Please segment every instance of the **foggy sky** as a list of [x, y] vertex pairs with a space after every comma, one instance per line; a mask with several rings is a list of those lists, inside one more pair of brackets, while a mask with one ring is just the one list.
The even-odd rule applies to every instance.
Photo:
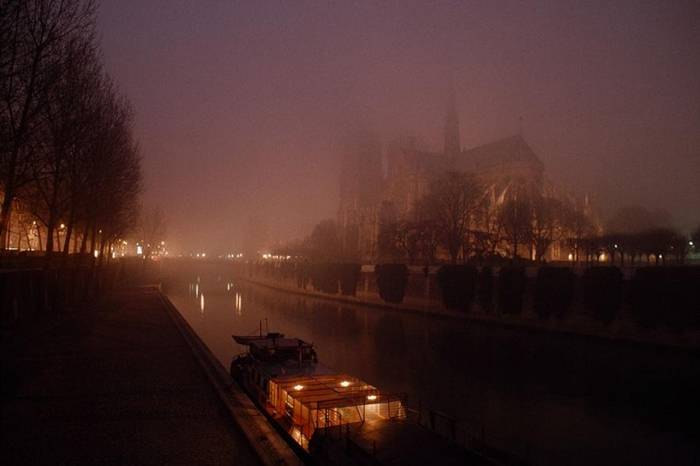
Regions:
[[368, 2], [101, 0], [98, 25], [106, 67], [135, 107], [137, 133], [144, 159], [146, 205], [161, 204], [168, 217], [169, 239], [182, 252], [201, 250], [225, 252], [238, 247], [251, 214], [267, 225], [271, 240], [304, 236], [320, 219], [335, 216], [338, 199], [338, 139], [348, 127], [359, 125], [377, 131], [385, 142], [410, 131], [420, 136], [435, 150], [440, 150], [447, 84], [452, 74], [457, 94], [462, 146], [466, 148], [518, 133], [520, 115], [524, 136], [545, 164], [547, 176], [557, 184], [594, 195], [606, 213], [621, 205], [636, 203], [669, 210], [677, 226], [691, 229], [700, 219], [700, 9], [698, 2], [440, 2], [396, 1]]

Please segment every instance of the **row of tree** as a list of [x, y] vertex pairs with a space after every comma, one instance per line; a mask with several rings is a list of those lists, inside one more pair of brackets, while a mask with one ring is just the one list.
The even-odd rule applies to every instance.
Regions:
[[67, 254], [73, 241], [73, 252], [106, 251], [135, 225], [138, 213], [138, 198], [141, 188], [140, 156], [133, 134], [133, 114], [129, 103], [118, 91], [102, 65], [95, 35], [95, 3], [91, 0], [0, 0], [0, 194], [3, 200], [0, 215], [0, 250], [7, 247], [10, 221], [26, 234], [26, 240], [38, 236], [47, 253], [62, 251]]
[[460, 172], [447, 172], [432, 183], [426, 195], [417, 202], [413, 212], [404, 219], [399, 219], [390, 205], [385, 204], [379, 214], [378, 256], [380, 260], [406, 259], [412, 263], [420, 262], [433, 263], [442, 249], [453, 263], [474, 258], [481, 259], [503, 255], [513, 258], [524, 256], [542, 260], [553, 243], [569, 237], [574, 243], [596, 232], [594, 224], [581, 205], [545, 194], [534, 185], [513, 183], [497, 194], [494, 187], [488, 188], [481, 185], [472, 174]]
[[[602, 229], [584, 202], [545, 194], [541, 188], [532, 183], [513, 183], [497, 192], [494, 187], [484, 187], [469, 173], [447, 172], [432, 183], [423, 198], [419, 200], [408, 215], [402, 216], [391, 202], [383, 202], [378, 213], [378, 228], [375, 260], [381, 262], [436, 263], [443, 257], [453, 263], [473, 260], [482, 261], [500, 257], [515, 259], [519, 257], [543, 261], [554, 243], [558, 243], [568, 260], [577, 261], [631, 261], [652, 256], [656, 262], [672, 258], [677, 262], [683, 262], [693, 241], [653, 220], [661, 215], [641, 208], [623, 208], [611, 220], [609, 231], [615, 230], [624, 232], [601, 234]], [[301, 255], [316, 261], [358, 260], [357, 254], [347, 245], [353, 241], [341, 241], [342, 233], [332, 220], [324, 220], [317, 225], [308, 238], [281, 251], [285, 255]]]

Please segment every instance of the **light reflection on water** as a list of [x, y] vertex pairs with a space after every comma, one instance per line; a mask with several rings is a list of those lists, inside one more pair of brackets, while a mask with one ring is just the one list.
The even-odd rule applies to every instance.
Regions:
[[[669, 408], [649, 397], [651, 387], [697, 382], [697, 358], [668, 364], [668, 357], [653, 350], [625, 347], [560, 335], [531, 333], [521, 330], [479, 325], [464, 321], [344, 305], [283, 293], [217, 276], [199, 278], [169, 287], [168, 296], [226, 368], [233, 355], [245, 350], [231, 339], [231, 334], [256, 334], [263, 319], [269, 319], [270, 329], [313, 342], [323, 364], [358, 377], [389, 392], [409, 394], [409, 404], [421, 404], [456, 417], [487, 442], [506, 449], [536, 464], [666, 463], [672, 454], [677, 464], [689, 463], [698, 452], [689, 435], [675, 433], [659, 413]], [[690, 379], [674, 379], [690, 369]], [[204, 315], [204, 292], [207, 296], [207, 311]], [[679, 395], [672, 389], [669, 398]]]

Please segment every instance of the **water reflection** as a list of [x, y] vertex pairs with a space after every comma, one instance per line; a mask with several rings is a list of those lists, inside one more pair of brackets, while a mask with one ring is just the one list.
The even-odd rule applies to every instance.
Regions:
[[[472, 434], [477, 433], [490, 443], [513, 452], [535, 464], [666, 463], [691, 464], [698, 451], [689, 433], [697, 415], [696, 392], [700, 389], [698, 356], [661, 349], [619, 345], [567, 336], [480, 325], [469, 322], [344, 305], [277, 292], [239, 282], [233, 277], [203, 276], [170, 285], [168, 295], [226, 368], [234, 354], [245, 350], [234, 343], [230, 335], [258, 333], [261, 320], [269, 319], [271, 330], [313, 341], [322, 362], [390, 392], [409, 394], [409, 405], [420, 403], [460, 419]], [[207, 312], [204, 316], [204, 293], [207, 297]]]

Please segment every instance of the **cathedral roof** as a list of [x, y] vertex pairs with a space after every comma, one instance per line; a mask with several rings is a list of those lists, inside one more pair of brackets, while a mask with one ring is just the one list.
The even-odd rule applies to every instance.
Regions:
[[405, 151], [404, 154], [407, 160], [415, 168], [429, 172], [437, 173], [443, 171], [447, 168], [447, 162], [445, 157], [443, 154], [423, 151], [417, 151], [414, 150], [410, 151]]
[[515, 163], [528, 163], [539, 170], [543, 170], [543, 164], [521, 135], [515, 135], [467, 150], [462, 151], [458, 157], [454, 161], [456, 169], [467, 171], [477, 171], [496, 166]]

